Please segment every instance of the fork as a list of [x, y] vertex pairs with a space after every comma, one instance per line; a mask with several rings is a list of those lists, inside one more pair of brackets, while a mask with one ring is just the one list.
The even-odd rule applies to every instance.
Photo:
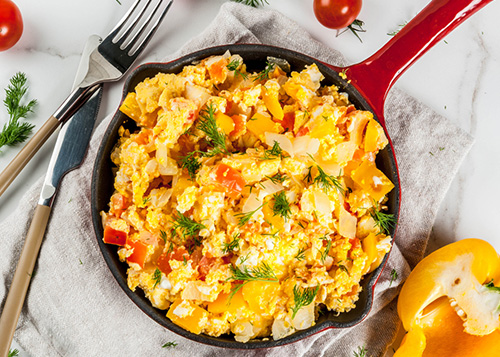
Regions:
[[172, 4], [173, 0], [144, 1], [136, 0], [115, 27], [95, 50], [90, 54], [87, 74], [79, 85], [71, 93], [42, 127], [34, 135], [9, 164], [0, 175], [0, 196], [39, 149], [57, 128], [68, 120], [97, 91], [104, 82], [118, 81], [124, 75], [147, 45], [158, 28]]

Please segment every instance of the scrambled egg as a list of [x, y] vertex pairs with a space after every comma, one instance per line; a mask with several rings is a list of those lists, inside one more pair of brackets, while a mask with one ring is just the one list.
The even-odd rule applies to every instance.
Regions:
[[118, 253], [121, 260], [128, 262], [128, 286], [133, 290], [140, 287], [156, 308], [167, 310], [167, 316], [175, 323], [192, 332], [215, 336], [232, 333], [237, 341], [245, 342], [260, 337], [282, 338], [296, 331], [313, 327], [320, 310], [331, 310], [341, 313], [354, 308], [361, 288], [359, 283], [362, 277], [376, 268], [390, 248], [391, 239], [382, 218], [386, 194], [395, 187], [375, 165], [376, 154], [388, 144], [384, 131], [369, 112], [357, 110], [335, 86], [321, 86], [322, 75], [315, 64], [288, 75], [277, 65], [271, 63], [260, 73], [248, 73], [241, 57], [227, 53], [186, 67], [178, 74], [160, 74], [145, 80], [127, 95], [119, 109], [136, 122], [140, 130], [133, 133], [121, 128], [119, 140], [111, 156], [117, 168], [109, 212], [102, 212], [105, 229], [104, 242], [119, 245]]

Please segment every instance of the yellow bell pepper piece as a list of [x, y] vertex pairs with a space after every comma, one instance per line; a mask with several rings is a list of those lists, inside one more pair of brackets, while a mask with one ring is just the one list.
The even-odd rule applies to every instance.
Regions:
[[142, 114], [141, 110], [136, 99], [136, 93], [134, 92], [130, 92], [132, 93], [128, 93], [121, 105], [119, 109], [120, 111], [128, 116], [137, 122], [139, 122]]
[[270, 282], [254, 281], [250, 281], [245, 284], [241, 290], [244, 298], [248, 303], [250, 309], [257, 313], [262, 314], [269, 310], [267, 308], [270, 302], [274, 296], [278, 293], [280, 286], [278, 282]]
[[367, 125], [364, 140], [364, 152], [375, 152], [380, 149], [384, 147], [389, 143], [383, 129], [379, 123], [372, 119], [371, 118]]
[[273, 122], [270, 117], [258, 112], [247, 122], [247, 129], [260, 139], [265, 141], [264, 136], [265, 132], [279, 133], [280, 132], [279, 128], [282, 127], [277, 123]]
[[[500, 352], [500, 292], [497, 288], [485, 286], [492, 281], [498, 285], [500, 278], [500, 257], [489, 243], [479, 239], [466, 239], [448, 245], [432, 253], [421, 261], [410, 274], [401, 291], [398, 301], [398, 313], [408, 334], [401, 346], [400, 356], [494, 356], [493, 351]], [[415, 350], [414, 346], [425, 346], [423, 353], [408, 354], [403, 351]]]
[[215, 118], [217, 126], [222, 129], [222, 131], [226, 134], [224, 135], [228, 135], [234, 130], [235, 126], [233, 119], [229, 116], [219, 111], [215, 114]]
[[269, 111], [276, 119], [281, 120], [283, 119], [284, 115], [284, 113], [280, 103], [279, 104], [278, 92], [273, 90], [266, 90], [264, 87], [262, 97], [264, 103], [266, 107]]
[[375, 164], [369, 161], [364, 161], [359, 167], [354, 170], [351, 174], [352, 180], [359, 185], [377, 202], [381, 199], [394, 188], [394, 184], [387, 178], [383, 172], [378, 169]]
[[171, 319], [171, 321], [185, 329], [196, 334], [200, 334], [203, 328], [204, 320], [206, 321], [208, 317], [208, 312], [202, 308], [198, 306], [187, 300], [177, 299], [171, 306], [166, 316]]
[[231, 298], [231, 294], [226, 294], [221, 292], [215, 301], [208, 303], [207, 310], [212, 313], [221, 313], [228, 312], [235, 318], [237, 318], [239, 314], [243, 313], [249, 309], [248, 303], [243, 299], [242, 289], [239, 289]]

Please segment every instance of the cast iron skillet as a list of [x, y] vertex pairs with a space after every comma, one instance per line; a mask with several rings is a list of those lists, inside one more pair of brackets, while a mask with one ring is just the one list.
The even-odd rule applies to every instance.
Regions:
[[[321, 85], [336, 85], [344, 92], [348, 93], [350, 101], [359, 109], [371, 111], [384, 128], [391, 144], [378, 154], [376, 164], [391, 180], [396, 186], [388, 195], [388, 211], [398, 218], [401, 192], [397, 166], [393, 147], [386, 129], [383, 114], [385, 97], [395, 81], [410, 65], [431, 47], [467, 18], [492, 0], [434, 0], [380, 50], [370, 58], [358, 64], [345, 68], [341, 68], [326, 64], [303, 54], [281, 48], [254, 44], [228, 45], [209, 48], [198, 51], [168, 63], [153, 63], [140, 66], [129, 75], [124, 87], [123, 96], [134, 90], [135, 86], [146, 78], [155, 76], [158, 72], [171, 73], [179, 73], [184, 66], [212, 55], [220, 55], [228, 51], [242, 56], [249, 72], [263, 70], [268, 56], [286, 59], [290, 63], [292, 70], [298, 71], [315, 62], [325, 77]], [[368, 314], [372, 306], [374, 287], [388, 258], [388, 253], [382, 263], [376, 270], [365, 276], [361, 282], [362, 290], [355, 308], [349, 312], [338, 315], [332, 312], [321, 315], [314, 326], [276, 341], [271, 338], [266, 340], [258, 339], [243, 343], [235, 341], [233, 335], [223, 335], [217, 338], [202, 334], [196, 335], [172, 323], [166, 316], [166, 311], [154, 308], [139, 288], [134, 293], [127, 287], [126, 264], [119, 261], [115, 246], [102, 243], [103, 229], [99, 212], [108, 209], [108, 204], [113, 191], [114, 174], [110, 154], [118, 139], [118, 128], [122, 125], [132, 131], [137, 129], [135, 123], [122, 113], [117, 111], [108, 128], [100, 147], [94, 167], [92, 181], [92, 200], [91, 204], [93, 223], [98, 243], [105, 260], [117, 282], [138, 307], [154, 320], [168, 329], [194, 341], [221, 347], [247, 349], [274, 347], [294, 342], [328, 328], [343, 328], [350, 327], [362, 321]], [[347, 81], [338, 76], [342, 70], [347, 76]], [[393, 238], [396, 234], [396, 226], [390, 233]]]

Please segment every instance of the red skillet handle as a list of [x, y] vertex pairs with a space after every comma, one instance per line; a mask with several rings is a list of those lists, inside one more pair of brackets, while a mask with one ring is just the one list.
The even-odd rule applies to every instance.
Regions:
[[349, 67], [346, 73], [348, 78], [368, 101], [383, 125], [385, 125], [383, 117], [384, 111], [384, 101], [389, 90], [402, 73], [435, 44], [441, 40], [457, 26], [492, 0], [432, 0], [422, 11], [405, 26], [387, 43], [373, 55], [364, 61]]

